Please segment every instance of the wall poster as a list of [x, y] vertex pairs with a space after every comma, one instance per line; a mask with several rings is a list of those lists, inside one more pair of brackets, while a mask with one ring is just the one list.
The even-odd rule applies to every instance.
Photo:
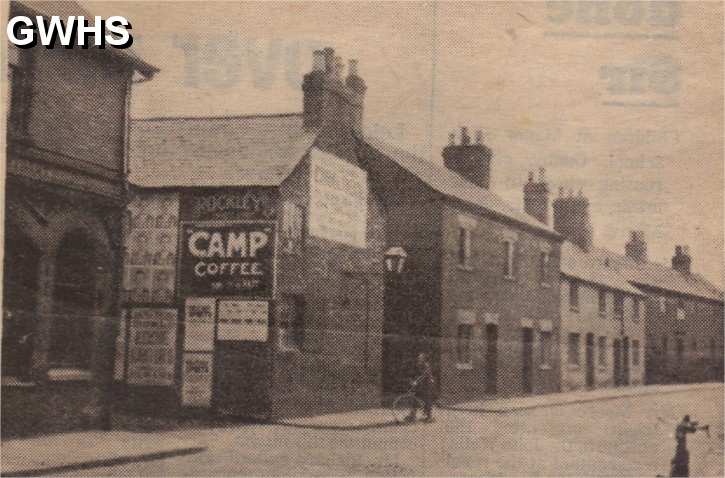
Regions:
[[219, 302], [218, 333], [218, 340], [249, 341], [266, 342], [268, 337], [269, 302], [265, 301], [223, 300]]
[[189, 407], [209, 407], [211, 404], [213, 376], [213, 353], [184, 353], [182, 367], [182, 406]]
[[173, 385], [174, 379], [176, 350], [177, 310], [173, 309], [151, 308], [135, 308], [130, 310], [127, 383], [134, 385], [145, 385], [166, 386]]
[[185, 300], [184, 335], [184, 351], [213, 351], [214, 347], [214, 335], [216, 307], [216, 299], [212, 297], [190, 297]]

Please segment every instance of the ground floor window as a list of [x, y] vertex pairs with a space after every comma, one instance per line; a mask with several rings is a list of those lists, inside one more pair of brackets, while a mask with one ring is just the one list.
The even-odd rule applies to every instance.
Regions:
[[601, 335], [598, 339], [598, 362], [600, 366], [607, 366], [607, 338]]
[[574, 365], [580, 365], [580, 334], [576, 333], [570, 333], [568, 337], [568, 363]]
[[640, 362], [640, 344], [638, 340], [633, 340], [632, 343], [632, 363], [634, 366], [638, 366]]
[[552, 333], [548, 331], [540, 331], [540, 362], [542, 366], [550, 366], [552, 361]]
[[456, 344], [456, 362], [458, 367], [463, 368], [471, 368], [473, 364], [471, 346], [474, 332], [475, 314], [472, 310], [457, 310], [457, 317]]

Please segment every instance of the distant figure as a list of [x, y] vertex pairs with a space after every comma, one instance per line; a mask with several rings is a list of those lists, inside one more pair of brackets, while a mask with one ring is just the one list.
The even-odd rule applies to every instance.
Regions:
[[699, 426], [697, 421], [690, 421], [690, 415], [685, 415], [683, 419], [677, 426], [675, 431], [676, 447], [675, 455], [671, 462], [671, 468], [670, 477], [689, 477], [689, 453], [687, 449], [687, 433], [694, 433], [698, 430], [709, 431], [709, 425]]
[[[429, 422], [433, 420], [432, 413], [434, 383], [434, 379], [431, 365], [425, 353], [420, 353], [417, 358], [417, 377], [413, 382], [414, 392], [416, 397], [423, 402], [423, 412], [425, 416], [424, 421]], [[406, 420], [411, 422], [416, 420], [417, 412], [419, 405], [419, 401], [414, 401], [411, 411]]]

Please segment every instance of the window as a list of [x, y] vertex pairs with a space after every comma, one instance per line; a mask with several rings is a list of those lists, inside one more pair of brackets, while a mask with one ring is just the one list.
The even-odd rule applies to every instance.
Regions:
[[467, 268], [471, 268], [471, 231], [468, 229], [463, 227], [459, 227], [458, 248], [458, 263], [460, 267]]
[[679, 299], [677, 303], [677, 320], [685, 320], [685, 305], [683, 300]]
[[541, 285], [548, 285], [549, 283], [548, 273], [550, 257], [549, 259], [549, 253], [541, 251], [540, 256], [539, 268], [540, 280]]
[[637, 297], [633, 297], [633, 321], [635, 322], [639, 322], [640, 318], [640, 301]]
[[507, 240], [503, 242], [504, 262], [504, 273], [505, 277], [510, 278], [514, 278], [515, 245], [512, 240]]
[[659, 309], [661, 313], [665, 313], [666, 311], [666, 298], [663, 296], [659, 296], [658, 299]]
[[624, 314], [624, 298], [623, 294], [619, 293], [614, 293], [614, 315], [616, 319], [622, 319]]
[[302, 348], [304, 342], [305, 322], [304, 318], [305, 314], [306, 303], [304, 297], [300, 295], [283, 295], [278, 303], [278, 343], [280, 348], [285, 349], [298, 349]]
[[465, 367], [472, 367], [471, 342], [473, 331], [473, 324], [459, 323], [457, 333], [457, 365]]
[[578, 311], [579, 305], [579, 291], [578, 282], [571, 280], [569, 288], [569, 301], [570, 309], [574, 311]]
[[574, 365], [580, 365], [580, 335], [576, 333], [570, 333], [568, 343], [568, 363]]
[[607, 348], [606, 337], [600, 336], [598, 340], [598, 362], [600, 366], [607, 366]]
[[540, 366], [547, 367], [551, 366], [552, 352], [552, 333], [549, 331], [541, 331], [540, 334]]
[[598, 295], [598, 308], [600, 317], [606, 318], [606, 294], [607, 296], [606, 290], [602, 289], [600, 289]]
[[639, 365], [640, 361], [640, 345], [638, 340], [633, 340], [632, 343], [632, 365], [637, 366]]

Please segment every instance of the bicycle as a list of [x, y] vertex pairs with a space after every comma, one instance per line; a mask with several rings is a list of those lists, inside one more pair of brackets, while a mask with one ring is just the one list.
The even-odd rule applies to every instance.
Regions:
[[419, 381], [423, 378], [422, 376], [411, 382], [410, 387], [404, 394], [400, 395], [392, 402], [391, 411], [393, 418], [395, 424], [399, 424], [408, 423], [413, 421], [409, 419], [411, 411], [415, 408], [423, 408], [424, 402], [415, 395], [415, 389]]

